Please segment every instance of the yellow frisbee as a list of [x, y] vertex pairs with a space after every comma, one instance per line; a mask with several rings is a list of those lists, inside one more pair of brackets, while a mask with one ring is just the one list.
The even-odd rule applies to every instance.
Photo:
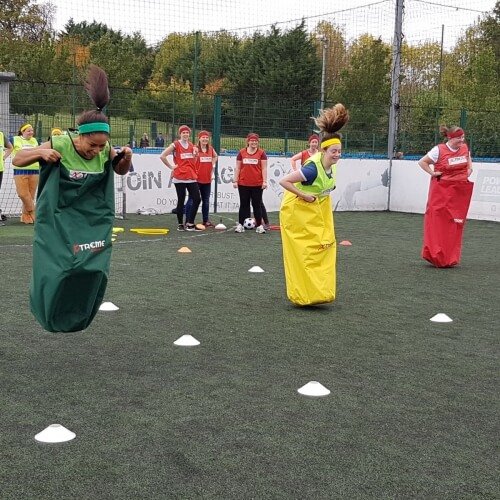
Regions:
[[169, 233], [169, 229], [165, 228], [133, 228], [129, 231], [142, 235], [165, 235]]

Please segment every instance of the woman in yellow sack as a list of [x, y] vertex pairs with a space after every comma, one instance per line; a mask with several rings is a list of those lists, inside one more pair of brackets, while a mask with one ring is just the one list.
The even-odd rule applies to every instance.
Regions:
[[330, 194], [335, 188], [335, 171], [337, 162], [341, 155], [341, 134], [337, 132], [349, 121], [349, 114], [344, 105], [339, 103], [332, 108], [321, 110], [319, 117], [314, 120], [321, 133], [320, 151], [306, 161], [299, 170], [290, 172], [279, 182], [287, 191], [283, 199], [280, 211], [280, 221], [287, 294], [290, 301], [301, 306], [332, 302], [335, 298], [336, 276], [336, 243], [334, 229], [333, 214]]

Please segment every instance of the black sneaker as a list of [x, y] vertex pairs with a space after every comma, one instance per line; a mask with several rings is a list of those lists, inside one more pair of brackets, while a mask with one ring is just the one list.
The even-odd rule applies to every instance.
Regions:
[[194, 224], [190, 223], [186, 223], [185, 226], [185, 230], [188, 231], [196, 231], [196, 228]]
[[178, 231], [185, 231], [185, 228], [183, 224], [179, 224], [177, 228]]

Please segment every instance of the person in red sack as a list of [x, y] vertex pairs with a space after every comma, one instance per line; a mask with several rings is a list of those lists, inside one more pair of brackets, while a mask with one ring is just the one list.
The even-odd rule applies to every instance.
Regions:
[[451, 267], [457, 265], [460, 261], [463, 230], [473, 190], [473, 183], [468, 180], [472, 172], [472, 161], [468, 147], [465, 142], [465, 134], [463, 128], [440, 126], [440, 133], [446, 137], [447, 141], [435, 146], [423, 157], [418, 162], [419, 166], [431, 176], [426, 210], [424, 218], [424, 234], [422, 252], [422, 257], [436, 267]]

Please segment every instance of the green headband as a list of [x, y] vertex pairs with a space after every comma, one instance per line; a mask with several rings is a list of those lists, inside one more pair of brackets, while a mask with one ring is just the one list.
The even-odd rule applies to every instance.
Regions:
[[102, 122], [90, 122], [92, 123], [88, 123], [80, 125], [79, 124], [78, 130], [80, 134], [87, 134], [95, 132], [103, 132], [109, 134], [110, 132], [110, 127], [108, 123]]

